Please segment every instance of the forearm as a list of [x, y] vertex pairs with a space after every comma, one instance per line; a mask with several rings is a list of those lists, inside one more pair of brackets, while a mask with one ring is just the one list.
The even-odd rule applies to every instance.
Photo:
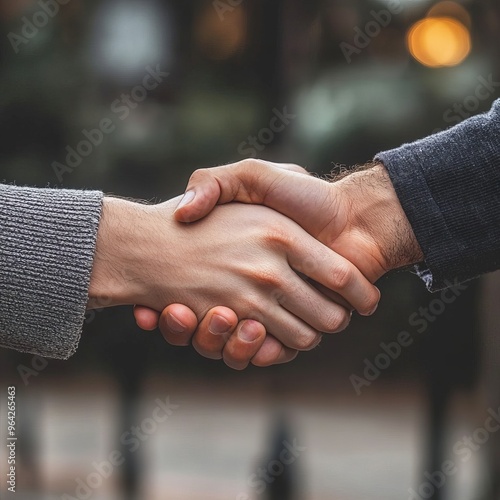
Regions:
[[102, 193], [91, 191], [77, 191], [25, 188], [0, 185], [0, 345], [44, 356], [67, 359], [74, 353], [78, 344], [83, 323], [88, 297], [88, 291], [101, 209]]
[[[399, 200], [387, 171], [382, 163], [370, 163], [358, 169], [337, 183], [337, 190], [347, 208], [345, 211], [348, 215], [348, 224], [342, 235], [343, 239], [338, 246], [341, 251], [349, 247], [347, 239], [355, 232], [361, 233], [361, 239], [371, 241], [371, 254], [379, 264], [379, 270], [371, 278], [375, 280], [388, 271], [412, 265], [422, 261], [423, 257], [422, 251]], [[369, 270], [376, 270], [376, 266], [371, 265]]]

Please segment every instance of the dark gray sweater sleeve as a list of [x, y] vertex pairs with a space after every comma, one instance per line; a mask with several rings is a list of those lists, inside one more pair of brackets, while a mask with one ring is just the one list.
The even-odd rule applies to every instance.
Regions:
[[103, 196], [101, 192], [27, 188], [0, 184], [0, 346], [53, 358], [68, 359], [75, 351], [79, 341], [88, 299], [88, 291]]
[[417, 267], [417, 271], [431, 290], [444, 288], [454, 281], [462, 282], [500, 268], [500, 100], [497, 100], [489, 113], [471, 118], [452, 128], [422, 140], [377, 155], [376, 159], [381, 161], [387, 169], [404, 210], [412, 226], [425, 257], [425, 262]]

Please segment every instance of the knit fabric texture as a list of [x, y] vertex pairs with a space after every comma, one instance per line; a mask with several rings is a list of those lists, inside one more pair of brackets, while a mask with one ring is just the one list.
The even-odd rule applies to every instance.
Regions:
[[379, 153], [375, 158], [385, 164], [400, 201], [425, 256], [425, 263], [417, 266], [417, 272], [424, 280], [430, 290], [438, 290], [500, 268], [500, 100], [496, 100], [489, 113], [473, 117], [452, 128], [429, 137], [387, 152]]
[[0, 346], [46, 357], [67, 359], [74, 353], [78, 345], [85, 316], [89, 286], [103, 196], [102, 192], [53, 189], [41, 189], [4, 185], [0, 185]]

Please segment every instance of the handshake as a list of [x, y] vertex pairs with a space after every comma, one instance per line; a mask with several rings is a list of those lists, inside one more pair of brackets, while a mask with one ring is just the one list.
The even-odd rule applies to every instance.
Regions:
[[299, 351], [307, 351], [318, 345], [324, 333], [336, 333], [346, 328], [354, 310], [365, 317], [373, 314], [381, 297], [374, 284], [385, 272], [423, 261], [423, 254], [402, 208], [387, 172], [381, 163], [368, 164], [333, 182], [313, 177], [299, 166], [274, 164], [256, 160], [246, 160], [236, 164], [196, 171], [192, 176], [184, 197], [156, 205], [146, 205], [109, 197], [105, 197], [90, 285], [88, 309], [97, 308], [105, 297], [108, 305], [140, 304], [133, 309], [137, 323], [144, 331], [159, 328], [166, 340], [173, 345], [192, 345], [202, 356], [222, 360], [233, 369], [244, 369], [251, 363], [259, 367], [292, 361]]

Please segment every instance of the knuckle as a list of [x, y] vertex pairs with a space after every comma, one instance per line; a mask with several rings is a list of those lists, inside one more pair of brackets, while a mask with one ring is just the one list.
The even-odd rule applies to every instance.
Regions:
[[198, 169], [193, 172], [190, 177], [190, 182], [195, 182], [203, 180], [208, 174], [209, 176], [209, 169], [203, 168], [202, 169]]
[[[263, 268], [254, 272], [253, 278], [259, 287], [267, 289], [275, 289], [274, 295], [272, 296], [276, 296], [279, 294], [275, 291], [280, 289], [281, 289], [282, 278], [277, 272], [276, 270]], [[261, 300], [254, 300], [259, 310], [262, 309], [262, 305]]]
[[246, 163], [246, 164], [255, 167], [265, 167], [269, 166], [269, 162], [268, 162], [265, 160], [258, 158], [250, 158], [242, 161]]
[[363, 311], [359, 311], [364, 314], [368, 314], [372, 313], [377, 306], [380, 300], [380, 293], [374, 289], [373, 293], [370, 293], [366, 300], [366, 302], [363, 307]]
[[254, 173], [264, 168], [267, 168], [268, 164], [266, 161], [258, 159], [251, 158], [247, 158], [242, 160], [235, 165], [239, 168], [244, 172], [250, 172]]
[[[264, 323], [265, 319], [265, 314], [269, 307], [269, 301], [264, 298], [261, 293], [254, 290], [249, 292], [239, 300], [239, 307], [240, 317], [245, 318]], [[253, 280], [255, 279], [255, 273], [248, 276]]]
[[345, 329], [349, 325], [351, 318], [351, 313], [346, 309], [342, 308], [328, 315], [322, 326], [322, 331], [325, 333], [336, 333], [341, 331]]
[[301, 166], [297, 164], [290, 164], [289, 167], [290, 170], [299, 173], [304, 174], [308, 174], [308, 171], [304, 168]]
[[313, 349], [318, 346], [321, 341], [322, 337], [321, 333], [317, 332], [315, 333], [301, 336], [297, 341], [297, 345], [296, 348], [300, 351], [309, 351]]
[[343, 264], [336, 267], [333, 273], [333, 284], [337, 290], [345, 290], [352, 282], [354, 274], [351, 268], [347, 265]]
[[316, 258], [312, 255], [308, 255], [299, 261], [294, 267], [297, 271], [302, 273], [308, 276], [310, 276], [318, 270], [321, 264], [318, 258]]
[[276, 224], [270, 224], [263, 230], [263, 243], [267, 246], [273, 249], [277, 248], [280, 249], [286, 246], [290, 246], [290, 239], [291, 241], [290, 233], [285, 226]]
[[[272, 304], [276, 304], [285, 305], [287, 302], [287, 296], [281, 288], [277, 288], [273, 289], [270, 295], [271, 302]], [[293, 294], [293, 290], [289, 289], [288, 292], [289, 294]]]

